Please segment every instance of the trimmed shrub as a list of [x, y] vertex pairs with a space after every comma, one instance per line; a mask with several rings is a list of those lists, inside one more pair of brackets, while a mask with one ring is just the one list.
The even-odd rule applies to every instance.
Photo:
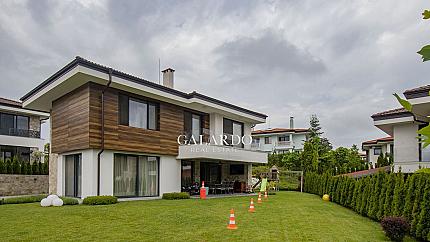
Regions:
[[83, 201], [83, 204], [88, 205], [106, 205], [113, 204], [117, 203], [117, 197], [113, 196], [88, 196], [90, 197], [86, 197]]
[[79, 205], [79, 203], [78, 199], [70, 197], [59, 197], [62, 199], [63, 203], [63, 205]]
[[189, 193], [185, 192], [179, 192], [181, 193], [175, 192], [171, 193], [165, 193], [162, 195], [162, 199], [170, 200], [185, 199], [189, 199], [190, 197]]
[[27, 203], [31, 203], [40, 202], [44, 197], [45, 199], [46, 195], [35, 195], [33, 196], [21, 196], [17, 197], [5, 198], [3, 200], [3, 204], [16, 204]]
[[404, 203], [405, 196], [405, 192], [404, 175], [400, 173], [396, 175], [396, 181], [394, 190], [394, 194], [392, 206], [392, 212], [393, 216], [397, 216], [397, 217], [402, 215]]
[[381, 222], [381, 225], [387, 237], [391, 239], [393, 241], [403, 241], [404, 238], [408, 232], [410, 227], [406, 219], [402, 217], [384, 217]]
[[6, 173], [6, 167], [4, 162], [1, 158], [0, 161], [0, 174], [2, 174]]

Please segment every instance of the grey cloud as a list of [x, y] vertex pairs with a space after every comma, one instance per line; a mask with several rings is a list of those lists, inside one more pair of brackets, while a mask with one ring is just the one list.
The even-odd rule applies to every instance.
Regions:
[[225, 43], [216, 49], [214, 52], [222, 56], [218, 62], [223, 70], [253, 70], [257, 72], [262, 71], [266, 72], [277, 71], [281, 71], [285, 73], [297, 73], [303, 75], [322, 74], [326, 69], [323, 62], [318, 58], [307, 51], [299, 48], [285, 39], [279, 34], [272, 31], [265, 31], [261, 37], [242, 37], [232, 41]]

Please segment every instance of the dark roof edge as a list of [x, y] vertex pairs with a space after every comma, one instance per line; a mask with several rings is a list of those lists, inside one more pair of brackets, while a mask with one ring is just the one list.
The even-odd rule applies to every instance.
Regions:
[[390, 114], [382, 115], [372, 115], [373, 121], [377, 121], [391, 119], [406, 117], [414, 116], [413, 115], [413, 114], [409, 112], [405, 112], [401, 113]]
[[408, 99], [411, 99], [425, 97], [429, 96], [430, 86], [424, 86], [420, 88], [418, 88], [407, 90], [403, 92], [404, 96]]
[[[256, 116], [260, 118], [267, 118], [267, 115], [249, 110], [214, 98], [209, 97], [205, 95], [195, 92], [190, 93], [186, 93], [170, 88], [155, 83], [120, 71], [112, 69], [112, 74], [117, 77], [121, 78], [146, 86], [181, 97], [188, 99], [193, 98], [197, 98], [216, 104], [242, 112]], [[22, 97], [19, 100], [24, 101], [36, 94], [39, 91], [56, 80], [62, 76], [71, 69], [79, 65], [98, 71], [102, 72], [107, 74], [111, 68], [92, 62], [81, 57], [77, 56], [74, 60], [69, 63], [33, 89]]]

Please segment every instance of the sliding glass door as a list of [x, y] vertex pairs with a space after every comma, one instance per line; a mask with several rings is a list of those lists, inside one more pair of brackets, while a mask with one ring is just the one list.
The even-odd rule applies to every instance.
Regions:
[[159, 196], [159, 162], [157, 157], [147, 156], [126, 155], [122, 154], [115, 154], [114, 161], [114, 195], [120, 197], [149, 196]]
[[67, 155], [65, 158], [65, 196], [70, 197], [81, 197], [81, 163], [82, 158], [81, 154], [75, 154], [73, 155]]

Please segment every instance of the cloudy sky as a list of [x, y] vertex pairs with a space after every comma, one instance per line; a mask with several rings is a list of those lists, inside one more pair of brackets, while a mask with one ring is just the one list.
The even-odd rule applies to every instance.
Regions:
[[391, 94], [428, 83], [430, 64], [421, 62], [416, 52], [424, 45], [430, 43], [430, 22], [421, 20], [421, 12], [430, 6], [421, 0], [397, 1], [387, 0], [301, 1], [158, 1], [80, 1], [0, 1], [0, 96], [16, 100], [78, 55], [102, 64], [157, 82], [158, 78], [158, 61], [160, 57], [162, 68], [171, 67], [175, 69], [175, 88], [184, 91], [197, 91], [269, 115], [268, 123], [258, 128], [288, 127], [290, 116], [295, 116], [295, 127], [307, 127], [310, 115], [315, 113], [319, 117], [326, 135], [335, 146], [348, 146], [386, 135], [372, 125], [371, 114], [398, 106]]

